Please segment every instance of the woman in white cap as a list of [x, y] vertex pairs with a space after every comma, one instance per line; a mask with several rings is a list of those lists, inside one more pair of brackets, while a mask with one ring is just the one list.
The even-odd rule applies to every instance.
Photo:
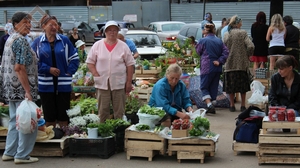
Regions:
[[135, 63], [135, 61], [128, 46], [123, 42], [117, 38], [118, 32], [120, 29], [118, 25], [115, 21], [109, 21], [104, 25], [104, 30], [106, 37], [101, 40], [97, 41], [91, 48], [88, 55], [86, 62], [88, 67], [94, 78], [95, 85], [98, 102], [98, 111], [100, 118], [101, 123], [105, 122], [105, 120], [109, 118], [110, 112], [110, 105], [111, 103], [113, 108], [114, 114], [114, 118], [122, 118], [125, 112], [125, 107], [126, 93], [128, 94], [132, 89], [132, 75], [134, 70], [133, 66]]
[[78, 54], [80, 62], [80, 63], [84, 63], [86, 59], [87, 55], [87, 53], [85, 49], [85, 42], [81, 41], [83, 40], [79, 40], [75, 43], [77, 50]]

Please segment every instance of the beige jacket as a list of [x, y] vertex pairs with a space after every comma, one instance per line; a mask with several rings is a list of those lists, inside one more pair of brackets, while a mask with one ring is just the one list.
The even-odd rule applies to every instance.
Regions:
[[246, 71], [249, 67], [250, 62], [249, 59], [250, 56], [253, 55], [254, 49], [254, 45], [253, 43], [247, 34], [248, 33], [244, 30], [238, 29], [233, 29], [229, 32], [225, 33], [224, 38], [224, 44], [228, 47], [229, 51], [229, 56], [227, 59], [225, 66], [225, 72], [234, 71], [239, 71], [241, 70]]

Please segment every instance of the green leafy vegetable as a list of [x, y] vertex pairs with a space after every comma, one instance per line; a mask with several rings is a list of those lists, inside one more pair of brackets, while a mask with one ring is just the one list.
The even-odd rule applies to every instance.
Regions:
[[4, 117], [7, 116], [5, 117], [9, 116], [9, 107], [7, 106], [0, 106], [0, 117]]
[[139, 124], [141, 125], [137, 125], [136, 128], [137, 130], [141, 131], [150, 130], [150, 126], [145, 124]]
[[112, 125], [113, 128], [116, 128], [124, 126], [129, 126], [130, 124], [130, 123], [121, 119], [108, 119], [104, 122], [107, 124]]
[[210, 123], [208, 119], [200, 116], [200, 117], [195, 118], [193, 122], [192, 121], [193, 128], [189, 131], [189, 135], [192, 136], [201, 136], [206, 132], [208, 131], [210, 127]]
[[87, 97], [89, 98], [81, 99], [78, 104], [80, 106], [81, 114], [82, 115], [91, 114], [93, 111], [96, 115], [98, 113], [97, 106], [98, 100], [95, 98]]
[[141, 107], [139, 112], [142, 113], [148, 114], [151, 115], [157, 115], [161, 117], [163, 117], [165, 115], [165, 111], [157, 108], [155, 107], [151, 107], [147, 105], [145, 105]]
[[113, 130], [113, 129], [112, 125], [104, 123], [100, 123], [98, 126], [98, 133], [103, 137], [113, 136], [114, 135]]

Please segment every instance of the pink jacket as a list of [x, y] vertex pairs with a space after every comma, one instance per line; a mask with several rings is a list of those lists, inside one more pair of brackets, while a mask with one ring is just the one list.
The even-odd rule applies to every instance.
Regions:
[[126, 67], [134, 65], [135, 61], [132, 55], [128, 46], [123, 42], [119, 40], [116, 45], [110, 53], [104, 44], [104, 40], [100, 40], [95, 43], [91, 48], [86, 59], [86, 63], [95, 64], [96, 69], [100, 77], [94, 77], [95, 84], [95, 88], [101, 89], [108, 90], [108, 78], [110, 82], [110, 86], [111, 90], [123, 89], [125, 86], [127, 75]]

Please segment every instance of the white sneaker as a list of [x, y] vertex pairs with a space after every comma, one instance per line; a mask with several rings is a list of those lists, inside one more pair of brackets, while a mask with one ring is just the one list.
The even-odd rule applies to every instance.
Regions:
[[29, 159], [14, 159], [14, 163], [16, 164], [20, 164], [29, 163], [38, 162], [39, 159], [34, 157], [30, 157]]
[[4, 154], [2, 156], [2, 161], [7, 161], [14, 160], [14, 157], [13, 156], [9, 156]]

